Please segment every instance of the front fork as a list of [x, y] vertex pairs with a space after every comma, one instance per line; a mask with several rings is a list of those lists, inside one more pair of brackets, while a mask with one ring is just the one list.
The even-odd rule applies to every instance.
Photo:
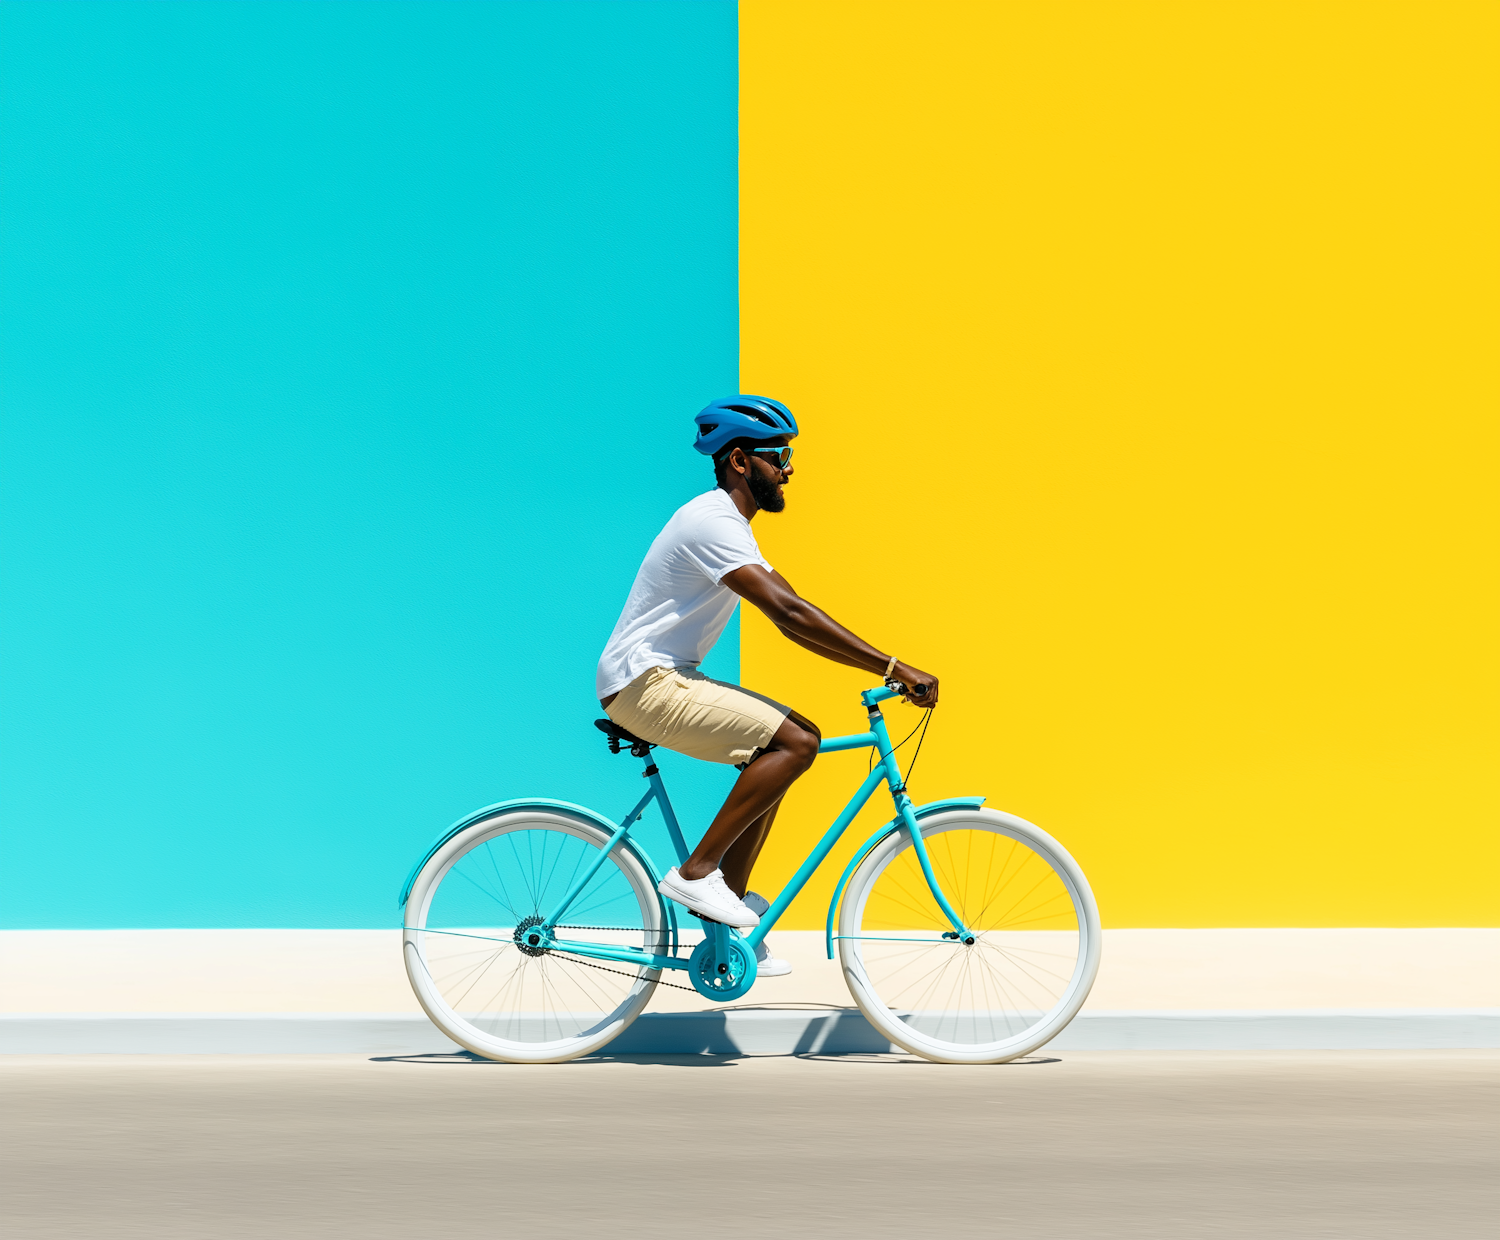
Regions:
[[951, 905], [937, 881], [923, 835], [913, 813], [910, 799], [903, 791], [898, 798], [898, 808], [904, 825], [912, 841], [912, 845], [927, 883], [944, 916], [948, 919], [953, 929], [942, 934], [945, 939], [953, 939], [970, 946], [975, 943], [975, 936]]
[[878, 705], [866, 699], [871, 730], [877, 739], [878, 749], [899, 815], [912, 841], [912, 847], [933, 897], [952, 928], [942, 936], [972, 946], [976, 938], [951, 904], [938, 883], [924, 838], [914, 814], [911, 800], [907, 792], [893, 751], [883, 715]]

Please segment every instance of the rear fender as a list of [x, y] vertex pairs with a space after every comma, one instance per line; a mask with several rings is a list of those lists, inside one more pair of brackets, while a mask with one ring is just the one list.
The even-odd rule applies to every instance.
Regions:
[[[548, 798], [523, 798], [499, 802], [470, 813], [453, 824], [432, 843], [409, 873], [399, 895], [398, 908], [404, 909], [416, 878], [433, 855], [456, 835], [476, 823], [505, 811], [529, 809], [558, 811], [584, 820], [611, 835], [619, 829], [619, 824], [592, 810], [576, 804]], [[628, 834], [616, 847], [628, 849], [644, 867], [655, 885], [659, 885], [661, 878], [648, 854], [637, 848]], [[678, 926], [670, 901], [664, 900], [674, 953], [677, 945]]]
[[[898, 816], [876, 831], [855, 854], [848, 864], [837, 885], [828, 909], [825, 936], [825, 942], [828, 959], [834, 959], [833, 942], [833, 930], [836, 912], [844, 889], [856, 868], [875, 846], [903, 825], [903, 820]], [[977, 809], [984, 803], [985, 796], [973, 796], [939, 800], [916, 807], [912, 811], [915, 819], [919, 820], [932, 815], [957, 809]]]

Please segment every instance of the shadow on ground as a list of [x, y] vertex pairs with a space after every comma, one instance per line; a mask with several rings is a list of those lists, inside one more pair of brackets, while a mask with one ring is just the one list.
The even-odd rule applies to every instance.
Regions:
[[[601, 1053], [551, 1065], [517, 1065], [490, 1059], [465, 1051], [381, 1056], [372, 1056], [369, 1062], [416, 1064], [431, 1066], [468, 1067], [538, 1066], [561, 1067], [606, 1063], [692, 1067], [730, 1067], [743, 1060], [769, 1057], [741, 1054], [617, 1054]], [[863, 1053], [843, 1054], [806, 1053], [783, 1057], [813, 1062], [895, 1065], [928, 1065], [930, 1061], [911, 1055]], [[1012, 1067], [1059, 1063], [1062, 1059], [1029, 1055], [1002, 1064], [977, 1066]], [[930, 1064], [934, 1067], [950, 1067], [955, 1065]]]

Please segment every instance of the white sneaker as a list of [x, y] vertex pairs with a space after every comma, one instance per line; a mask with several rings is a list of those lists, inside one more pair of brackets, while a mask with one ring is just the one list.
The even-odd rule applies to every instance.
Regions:
[[[789, 975], [792, 971], [792, 966], [787, 961], [771, 956], [767, 940], [762, 940], [756, 949], [757, 969], [757, 977], [773, 977]], [[753, 891], [746, 894], [743, 903], [759, 917], [764, 915], [769, 909], [770, 905], [761, 895]]]
[[759, 916], [737, 898], [724, 881], [722, 870], [717, 870], [699, 881], [682, 878], [677, 867], [672, 867], [658, 886], [660, 893], [684, 905], [696, 915], [740, 929], [750, 929], [759, 924]]

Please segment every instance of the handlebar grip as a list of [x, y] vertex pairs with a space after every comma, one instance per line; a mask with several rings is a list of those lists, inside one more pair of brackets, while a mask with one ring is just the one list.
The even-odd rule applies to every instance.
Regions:
[[918, 685], [909, 690], [912, 697], [922, 697], [926, 695], [928, 691], [928, 686], [924, 685]]

